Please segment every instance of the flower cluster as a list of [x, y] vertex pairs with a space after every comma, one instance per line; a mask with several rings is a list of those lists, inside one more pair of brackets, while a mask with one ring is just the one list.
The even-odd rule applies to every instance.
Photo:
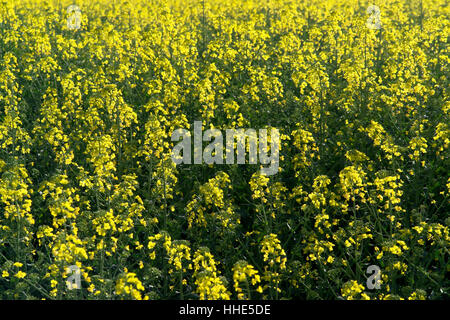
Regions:
[[[59, 1], [1, 0], [0, 11], [0, 299], [442, 299], [449, 299], [450, 205], [449, 146], [450, 142], [449, 61], [448, 41], [450, 8], [444, 0], [410, 0], [374, 1], [381, 11], [381, 29], [367, 28], [367, 1], [214, 0], [200, 1], [160, 0], [63, 0]], [[277, 149], [268, 141], [279, 160], [276, 174], [266, 176], [246, 155], [243, 164], [176, 164], [172, 159], [172, 134], [179, 128], [189, 129], [198, 120], [207, 129], [278, 129], [281, 144]], [[368, 267], [375, 265], [381, 269], [380, 289], [367, 289]], [[75, 17], [64, 8], [74, 4], [82, 11]], [[250, 153], [250, 140], [243, 149]]]

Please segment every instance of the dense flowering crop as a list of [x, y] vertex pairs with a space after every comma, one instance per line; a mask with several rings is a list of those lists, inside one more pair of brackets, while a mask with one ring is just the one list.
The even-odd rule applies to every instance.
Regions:
[[[450, 143], [449, 61], [450, 8], [445, 0], [331, 0], [327, 1], [249, 0], [2, 0], [0, 10], [0, 299], [449, 299], [450, 202]], [[259, 164], [175, 164], [171, 158], [173, 131], [179, 128], [189, 129], [198, 119], [206, 129], [278, 128], [281, 139], [279, 169], [276, 175], [262, 176]], [[373, 264], [381, 271], [379, 289], [368, 287], [366, 269]], [[70, 265], [78, 267], [81, 289], [68, 284]], [[380, 8], [379, 22], [365, 10], [372, 4]]]

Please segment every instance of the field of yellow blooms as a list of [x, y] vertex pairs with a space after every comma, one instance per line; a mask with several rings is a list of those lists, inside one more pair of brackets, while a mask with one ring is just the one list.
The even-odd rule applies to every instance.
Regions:
[[[449, 147], [450, 139], [449, 62], [450, 9], [447, 0], [305, 0], [0, 0], [0, 299], [448, 299], [450, 294], [450, 172]], [[201, 119], [204, 128], [278, 128], [281, 139], [279, 173], [269, 176], [260, 173], [260, 164], [176, 164], [171, 160], [173, 130], [188, 127]], [[379, 28], [368, 27], [370, 4], [379, 7]]]

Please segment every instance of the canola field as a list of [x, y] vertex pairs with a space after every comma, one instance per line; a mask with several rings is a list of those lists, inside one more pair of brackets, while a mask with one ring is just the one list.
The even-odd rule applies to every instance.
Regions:
[[[0, 0], [0, 299], [431, 299], [449, 299], [450, 201], [449, 141], [450, 137], [449, 64], [450, 7], [446, 0], [304, 0]], [[275, 175], [260, 174], [260, 163], [230, 164], [176, 164], [171, 157], [175, 142], [170, 138], [177, 128], [191, 129], [195, 121], [201, 121], [204, 129], [275, 128], [280, 132], [279, 164]]]

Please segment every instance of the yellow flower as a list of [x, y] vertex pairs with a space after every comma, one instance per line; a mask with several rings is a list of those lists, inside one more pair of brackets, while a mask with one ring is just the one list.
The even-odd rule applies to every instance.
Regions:
[[25, 277], [26, 275], [26, 273], [21, 271], [18, 271], [14, 276], [20, 279]]

